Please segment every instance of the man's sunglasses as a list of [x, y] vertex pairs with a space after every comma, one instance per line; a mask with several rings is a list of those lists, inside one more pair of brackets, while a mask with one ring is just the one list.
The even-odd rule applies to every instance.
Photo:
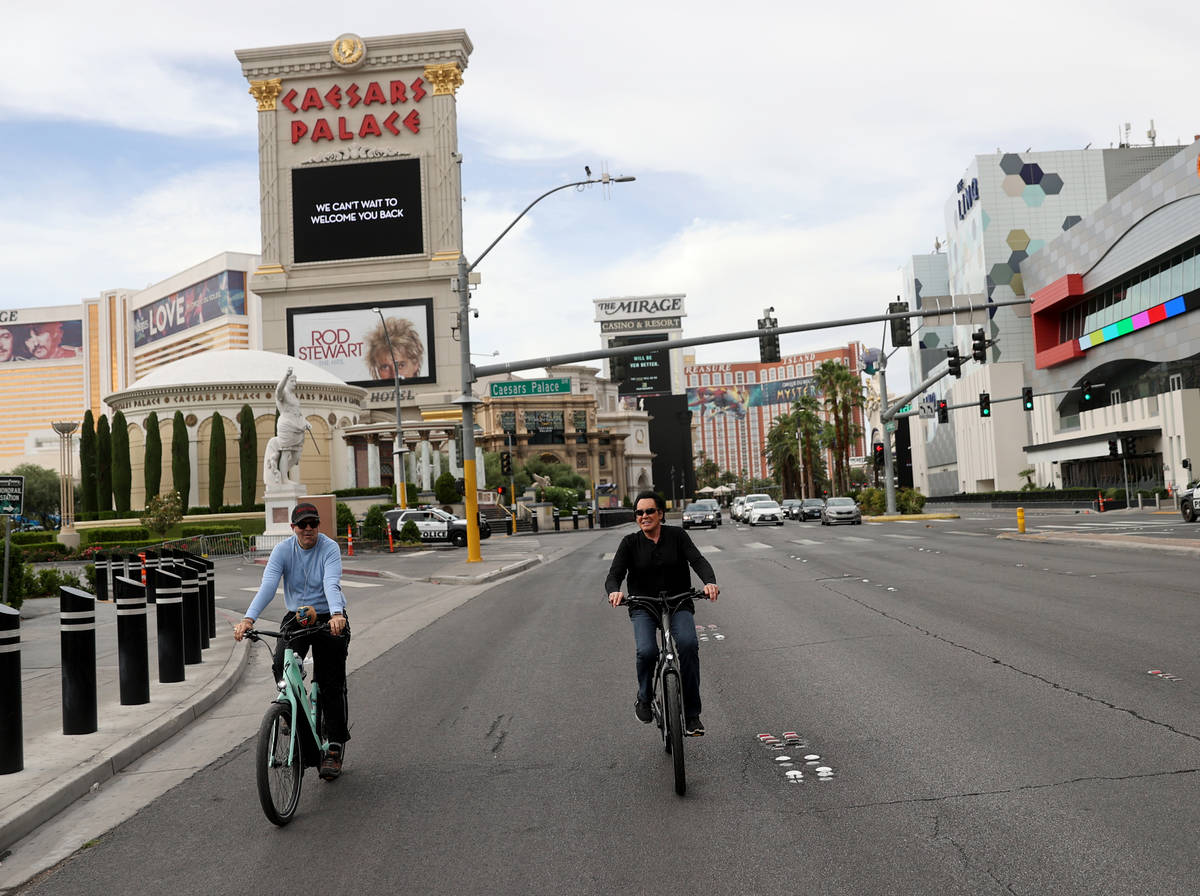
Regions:
[[640, 517], [648, 515], [653, 515], [657, 513], [657, 508], [653, 508], [651, 509], [639, 509], [634, 511], [635, 517]]
[[309, 520], [303, 520], [294, 524], [295, 528], [300, 529], [318, 529], [320, 524], [319, 520], [307, 519]]

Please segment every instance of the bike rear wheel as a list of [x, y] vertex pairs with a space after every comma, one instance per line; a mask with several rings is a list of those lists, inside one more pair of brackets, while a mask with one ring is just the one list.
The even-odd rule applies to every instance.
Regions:
[[293, 722], [290, 705], [283, 703], [273, 703], [264, 717], [260, 726], [256, 756], [257, 771], [256, 775], [258, 795], [265, 815], [274, 825], [285, 826], [295, 814], [301, 791], [303, 766], [299, 751], [291, 752]]
[[679, 795], [684, 795], [686, 791], [686, 779], [683, 747], [684, 727], [680, 681], [677, 675], [670, 673], [664, 676], [663, 684], [665, 711], [665, 721], [667, 728], [667, 744], [673, 760], [675, 792]]

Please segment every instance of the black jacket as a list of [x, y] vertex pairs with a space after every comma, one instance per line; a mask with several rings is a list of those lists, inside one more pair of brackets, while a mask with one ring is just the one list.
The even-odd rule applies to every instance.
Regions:
[[[694, 570], [705, 585], [717, 583], [714, 570], [685, 531], [678, 527], [662, 525], [657, 544], [638, 530], [623, 537], [613, 558], [605, 583], [605, 595], [621, 590], [621, 582], [628, 577], [628, 594], [657, 596], [661, 593], [676, 594], [692, 588], [690, 571]], [[690, 601], [680, 607], [694, 612], [694, 607]]]

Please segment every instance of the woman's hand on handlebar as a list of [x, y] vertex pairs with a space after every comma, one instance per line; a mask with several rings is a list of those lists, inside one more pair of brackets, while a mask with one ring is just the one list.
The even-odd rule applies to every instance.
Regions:
[[620, 605], [624, 599], [624, 594], [620, 591], [615, 591], [608, 594], [608, 599], [611, 606], [615, 607]]
[[704, 595], [711, 601], [717, 601], [720, 589], [714, 582], [709, 584], [705, 584], [702, 590]]

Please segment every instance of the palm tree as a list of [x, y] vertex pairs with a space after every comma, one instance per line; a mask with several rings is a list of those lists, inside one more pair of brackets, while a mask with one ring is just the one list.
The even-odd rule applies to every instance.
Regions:
[[805, 395], [793, 404], [793, 412], [801, 446], [801, 463], [804, 473], [805, 497], [816, 497], [818, 474], [822, 473], [820, 461], [822, 442], [822, 423], [819, 413], [819, 402], [814, 395]]
[[767, 434], [766, 454], [768, 462], [781, 486], [781, 497], [791, 497], [800, 493], [800, 465], [797, 441], [797, 421], [794, 413], [787, 413], [776, 418]]
[[849, 490], [848, 466], [852, 442], [861, 434], [861, 427], [854, 422], [853, 412], [864, 405], [861, 382], [846, 366], [834, 361], [825, 361], [816, 370], [814, 374], [817, 386], [822, 396], [825, 409], [829, 412], [834, 450], [834, 481], [836, 491], [843, 494]]

